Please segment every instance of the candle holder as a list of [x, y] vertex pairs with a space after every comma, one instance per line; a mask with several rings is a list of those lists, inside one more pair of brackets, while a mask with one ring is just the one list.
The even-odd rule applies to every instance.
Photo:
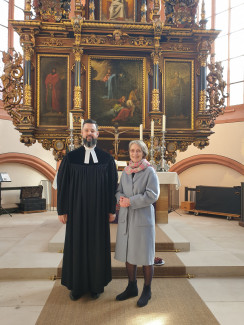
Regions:
[[150, 149], [150, 164], [155, 167], [154, 154], [154, 136], [151, 136], [150, 139], [151, 144]]
[[73, 151], [75, 147], [74, 144], [73, 129], [70, 129], [70, 138], [69, 151]]
[[165, 145], [165, 135], [166, 131], [162, 131], [162, 139], [161, 144], [162, 142], [161, 149], [161, 162], [160, 171], [164, 172], [168, 172], [170, 167], [169, 166], [167, 163], [167, 161], [165, 159], [166, 146]]

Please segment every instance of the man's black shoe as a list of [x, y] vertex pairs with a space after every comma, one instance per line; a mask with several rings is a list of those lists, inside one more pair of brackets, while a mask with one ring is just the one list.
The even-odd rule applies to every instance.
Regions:
[[78, 294], [72, 291], [71, 290], [69, 295], [71, 300], [75, 301], [79, 299], [82, 295], [80, 294]]
[[98, 299], [100, 297], [100, 293], [97, 293], [91, 292], [91, 298], [94, 299]]

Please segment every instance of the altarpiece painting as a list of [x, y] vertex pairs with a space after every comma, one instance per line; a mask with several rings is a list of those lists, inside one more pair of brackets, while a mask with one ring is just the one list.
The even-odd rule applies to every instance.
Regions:
[[165, 73], [164, 76], [164, 92], [165, 110], [167, 117], [167, 127], [177, 129], [190, 129], [193, 127], [192, 123], [193, 119], [194, 103], [194, 83], [193, 64], [193, 60], [182, 60], [166, 59], [164, 63], [165, 67], [164, 68]]
[[48, 55], [42, 54], [37, 57], [38, 62], [37, 79], [38, 90], [37, 95], [37, 109], [38, 113], [37, 126], [65, 126], [67, 123], [67, 107], [69, 107], [69, 97], [68, 93], [69, 77], [69, 55]]
[[145, 65], [145, 59], [141, 58], [125, 57], [105, 57], [91, 56], [89, 60], [89, 116], [91, 116], [102, 126], [113, 126], [116, 124], [125, 127], [138, 127], [142, 122], [144, 118], [145, 94], [145, 79], [144, 75]]

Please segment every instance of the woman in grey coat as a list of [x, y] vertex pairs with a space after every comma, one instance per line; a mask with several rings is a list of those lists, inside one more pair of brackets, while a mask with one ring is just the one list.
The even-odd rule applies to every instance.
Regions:
[[153, 275], [153, 269], [155, 250], [155, 215], [153, 203], [157, 201], [160, 191], [158, 178], [154, 169], [145, 158], [148, 153], [148, 149], [144, 142], [139, 140], [135, 140], [130, 142], [129, 146], [130, 162], [123, 172], [121, 177], [116, 196], [120, 206], [118, 222], [116, 245], [115, 254], [115, 259], [125, 262], [129, 281], [126, 290], [116, 297], [116, 300], [125, 300], [131, 297], [138, 296], [137, 280], [136, 279], [137, 265], [143, 265], [144, 281], [144, 287], [140, 298], [136, 304], [140, 307], [147, 305], [148, 301], [151, 297], [151, 283]]

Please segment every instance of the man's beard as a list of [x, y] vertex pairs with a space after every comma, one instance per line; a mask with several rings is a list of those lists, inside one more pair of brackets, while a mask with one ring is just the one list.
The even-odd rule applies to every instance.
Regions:
[[85, 146], [90, 148], [94, 147], [97, 143], [97, 139], [91, 138], [90, 142], [89, 140], [88, 142], [87, 138], [83, 138], [83, 142]]

